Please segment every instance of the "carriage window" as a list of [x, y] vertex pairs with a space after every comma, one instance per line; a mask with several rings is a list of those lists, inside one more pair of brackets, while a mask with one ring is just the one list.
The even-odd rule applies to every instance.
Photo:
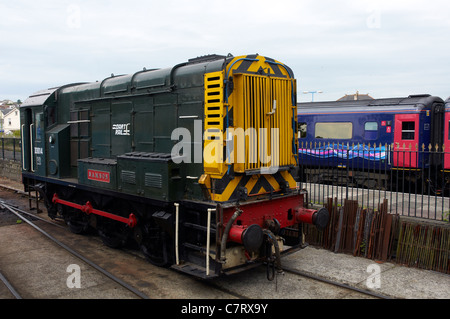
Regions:
[[365, 131], [378, 131], [378, 123], [376, 122], [366, 122], [365, 125]]
[[352, 134], [353, 124], [350, 122], [342, 122], [338, 123], [334, 122], [327, 123], [316, 123], [315, 128], [315, 138], [334, 139], [352, 139]]
[[449, 134], [448, 138], [450, 141], [450, 120], [449, 123]]
[[415, 122], [411, 121], [405, 122], [407, 121], [403, 122], [402, 123], [402, 140], [414, 140], [415, 138]]
[[307, 134], [307, 123], [298, 123], [298, 138], [306, 138]]
[[376, 122], [366, 122], [364, 128], [364, 138], [367, 140], [376, 140], [378, 137], [378, 123]]

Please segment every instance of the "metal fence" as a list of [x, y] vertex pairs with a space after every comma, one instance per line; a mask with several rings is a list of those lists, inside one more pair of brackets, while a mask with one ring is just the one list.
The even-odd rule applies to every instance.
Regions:
[[338, 205], [343, 205], [346, 200], [357, 200], [361, 207], [375, 210], [388, 200], [388, 213], [434, 220], [448, 221], [450, 210], [450, 165], [446, 170], [445, 160], [450, 161], [450, 151], [441, 146], [409, 145], [340, 144], [320, 143], [300, 143], [299, 158], [301, 183], [300, 187], [308, 191], [309, 201], [318, 204], [325, 204], [329, 198], [337, 199]]
[[8, 138], [2, 137], [1, 140], [1, 146], [0, 144], [1, 149], [0, 153], [1, 159], [6, 159], [16, 161], [21, 161], [21, 139], [19, 138]]

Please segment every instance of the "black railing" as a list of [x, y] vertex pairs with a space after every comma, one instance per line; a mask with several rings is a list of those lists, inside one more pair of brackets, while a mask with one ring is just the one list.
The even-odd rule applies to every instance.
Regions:
[[[450, 148], [434, 145], [400, 145], [388, 144], [382, 145], [358, 144], [300, 143], [299, 161], [300, 165], [300, 187], [308, 191], [309, 201], [318, 204], [325, 204], [329, 198], [336, 199], [339, 205], [343, 205], [346, 200], [357, 200], [360, 206], [376, 210], [386, 199], [388, 203], [388, 212], [401, 215], [436, 220], [449, 221], [450, 213]], [[21, 138], [1, 138], [0, 158], [21, 162]]]
[[300, 165], [300, 187], [309, 191], [309, 201], [318, 204], [325, 204], [329, 198], [337, 199], [338, 205], [343, 205], [346, 200], [357, 200], [360, 206], [375, 210], [387, 199], [389, 213], [435, 220], [449, 221], [450, 208], [450, 150], [437, 146], [426, 146], [390, 144], [381, 145], [367, 144], [332, 144], [331, 143], [300, 143], [299, 159]]
[[8, 138], [2, 137], [1, 139], [1, 143], [0, 147], [1, 147], [0, 155], [1, 159], [6, 159], [16, 161], [21, 161], [21, 139], [19, 138]]

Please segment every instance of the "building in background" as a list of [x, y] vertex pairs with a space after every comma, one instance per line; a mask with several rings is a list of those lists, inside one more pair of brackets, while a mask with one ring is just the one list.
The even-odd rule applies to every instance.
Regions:
[[20, 104], [15, 102], [8, 100], [0, 101], [0, 133], [4, 133], [9, 134], [15, 131], [20, 131], [20, 119], [19, 108]]
[[372, 97], [368, 94], [360, 94], [358, 90], [356, 93], [356, 94], [347, 95], [347, 94], [343, 97], [337, 100], [338, 101], [348, 101], [365, 100], [370, 100], [375, 98]]
[[1, 129], [4, 133], [8, 134], [12, 132], [13, 131], [19, 131], [20, 129], [20, 121], [19, 108], [15, 106], [14, 105], [11, 109], [1, 110], [2, 115], [3, 119], [0, 119], [1, 123]]

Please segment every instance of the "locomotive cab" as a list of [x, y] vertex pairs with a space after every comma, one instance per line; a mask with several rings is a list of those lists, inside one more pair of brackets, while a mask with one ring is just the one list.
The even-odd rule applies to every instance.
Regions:
[[21, 124], [22, 154], [22, 160], [23, 170], [33, 173], [40, 176], [46, 176], [46, 161], [45, 143], [44, 141], [45, 135], [44, 106], [36, 100], [36, 105], [30, 105], [30, 102], [22, 106], [21, 113]]

